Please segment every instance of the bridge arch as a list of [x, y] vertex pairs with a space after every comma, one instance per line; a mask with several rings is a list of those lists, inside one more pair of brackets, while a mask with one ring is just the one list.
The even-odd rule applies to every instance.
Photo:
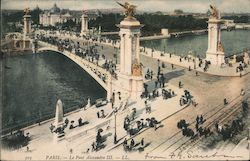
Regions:
[[22, 34], [18, 32], [13, 32], [5, 34], [5, 39], [18, 39], [22, 37]]
[[[110, 75], [106, 70], [102, 69], [102, 70], [96, 65], [85, 60], [78, 56], [67, 51], [59, 51], [56, 46], [51, 45], [47, 47], [42, 47], [37, 50], [37, 52], [49, 51], [53, 51], [58, 53], [61, 54], [62, 54], [74, 62], [87, 72], [91, 77], [95, 79], [95, 81], [103, 87], [107, 92], [108, 95], [108, 84], [107, 86], [108, 77], [110, 77]], [[103, 81], [102, 76], [105, 76], [105, 82]], [[98, 76], [99, 72], [101, 75]]]

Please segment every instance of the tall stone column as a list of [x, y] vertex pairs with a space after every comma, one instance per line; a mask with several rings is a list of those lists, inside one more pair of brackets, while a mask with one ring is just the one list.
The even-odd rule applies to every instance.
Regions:
[[120, 71], [118, 74], [118, 80], [119, 84], [117, 85], [122, 89], [119, 91], [123, 91], [127, 93], [128, 93], [131, 99], [139, 99], [141, 94], [143, 90], [143, 80], [139, 57], [139, 43], [140, 29], [142, 26], [139, 21], [137, 21], [134, 17], [130, 16], [128, 16], [122, 21], [121, 21], [119, 25], [116, 25], [120, 28], [120, 32], [119, 34], [121, 39], [120, 42]]
[[26, 15], [26, 14], [23, 16], [24, 20], [24, 26], [23, 30], [24, 38], [29, 38], [29, 37], [31, 33], [31, 15]]
[[121, 40], [120, 41], [120, 73], [124, 73], [124, 70], [125, 66], [124, 68], [125, 62], [124, 63], [125, 59], [124, 57], [126, 56], [124, 55], [125, 53], [125, 42], [124, 44], [125, 37], [124, 39], [125, 35], [125, 34], [120, 33]]
[[98, 31], [98, 42], [100, 42], [101, 38], [101, 26], [99, 26]]
[[25, 15], [24, 13], [23, 20], [24, 20], [23, 31], [23, 49], [30, 49], [30, 44], [31, 44], [30, 40], [31, 32], [31, 17], [29, 8], [26, 8], [24, 11]]
[[212, 65], [220, 65], [224, 63], [225, 63], [224, 49], [221, 40], [221, 25], [223, 22], [220, 18], [220, 14], [218, 10], [213, 6], [211, 6], [212, 10], [212, 14], [209, 19], [208, 24], [208, 48], [206, 54], [206, 60], [210, 61]]
[[81, 16], [81, 35], [86, 35], [88, 31], [88, 15], [86, 13], [82, 13], [84, 14]]

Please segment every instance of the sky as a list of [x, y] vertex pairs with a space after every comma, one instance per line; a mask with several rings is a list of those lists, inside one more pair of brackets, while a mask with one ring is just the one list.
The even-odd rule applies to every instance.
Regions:
[[156, 11], [171, 12], [175, 9], [180, 9], [186, 12], [198, 12], [205, 13], [209, 8], [209, 4], [213, 4], [217, 6], [218, 9], [222, 12], [233, 13], [231, 12], [240, 13], [250, 13], [250, 0], [1, 0], [1, 9], [23, 9], [27, 7], [34, 8], [38, 5], [42, 9], [48, 9], [52, 7], [55, 2], [59, 8], [74, 10], [93, 9], [105, 9], [116, 8], [120, 7], [116, 3], [116, 1], [123, 2], [127, 1], [137, 6], [137, 9], [143, 11], [148, 11], [152, 12]]

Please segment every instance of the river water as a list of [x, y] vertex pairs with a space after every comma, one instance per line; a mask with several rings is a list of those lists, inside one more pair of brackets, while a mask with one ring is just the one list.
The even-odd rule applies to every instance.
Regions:
[[9, 57], [3, 60], [5, 65], [4, 71], [3, 94], [3, 110], [2, 121], [3, 129], [12, 128], [18, 125], [27, 125], [42, 120], [54, 117], [55, 111], [55, 106], [58, 99], [62, 100], [65, 112], [79, 108], [79, 106], [86, 103], [88, 97], [90, 97], [92, 102], [99, 98], [103, 98], [106, 97], [106, 91], [90, 76], [80, 67], [68, 58], [60, 54], [53, 52], [46, 52], [37, 54]]
[[[157, 50], [164, 51], [164, 46], [166, 52], [176, 53], [178, 55], [185, 55], [190, 51], [196, 52], [196, 54], [202, 56], [200, 57], [205, 57], [205, 55], [207, 48], [208, 41], [207, 34], [202, 35], [192, 36], [187, 36], [175, 38], [165, 39], [155, 40], [145, 41], [141, 41], [141, 46], [143, 46], [156, 49]], [[222, 43], [224, 47], [225, 51], [225, 55], [232, 55], [232, 53], [243, 51], [244, 48], [250, 48], [250, 30], [234, 30], [230, 31], [222, 31]]]

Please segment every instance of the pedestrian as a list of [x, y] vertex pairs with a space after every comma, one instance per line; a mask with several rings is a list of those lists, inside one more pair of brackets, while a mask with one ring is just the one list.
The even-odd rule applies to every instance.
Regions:
[[81, 117], [78, 119], [78, 123], [80, 127], [82, 124], [82, 119]]
[[142, 138], [141, 141], [141, 146], [144, 146], [144, 138]]
[[215, 125], [216, 130], [218, 133], [219, 126], [218, 122], [216, 122]]
[[123, 142], [123, 146], [126, 151], [127, 143], [127, 139], [125, 138]]
[[228, 103], [226, 98], [224, 98], [224, 105], [227, 105]]
[[98, 110], [97, 115], [97, 117], [100, 118], [100, 114]]
[[154, 122], [154, 126], [155, 132], [157, 129], [157, 124], [158, 123]]
[[181, 88], [182, 84], [180, 80], [179, 83], [179, 88]]
[[179, 103], [181, 107], [182, 105], [182, 99], [179, 99]]
[[174, 65], [172, 63], [171, 65], [172, 69], [174, 69]]
[[130, 144], [130, 148], [131, 150], [134, 146], [135, 142], [133, 138], [132, 137]]
[[155, 81], [155, 87], [156, 89], [158, 85], [158, 81]]
[[245, 95], [245, 93], [244, 89], [241, 89], [241, 91], [240, 95], [243, 96]]
[[204, 120], [203, 121], [203, 116], [201, 114], [200, 119], [200, 121], [198, 121], [202, 124]]
[[103, 108], [101, 111], [102, 116], [100, 117], [104, 118], [105, 116]]
[[127, 139], [125, 137], [123, 144], [126, 145], [127, 145]]
[[196, 70], [195, 75], [198, 76], [198, 72]]
[[195, 126], [197, 132], [198, 132], [199, 126], [197, 122]]
[[197, 114], [196, 120], [196, 124], [199, 124], [199, 120], [200, 120], [199, 116]]
[[51, 123], [50, 128], [51, 133], [53, 133], [53, 129], [56, 127]]
[[92, 151], [95, 151], [96, 150], [96, 146], [94, 141], [91, 145], [92, 147]]

